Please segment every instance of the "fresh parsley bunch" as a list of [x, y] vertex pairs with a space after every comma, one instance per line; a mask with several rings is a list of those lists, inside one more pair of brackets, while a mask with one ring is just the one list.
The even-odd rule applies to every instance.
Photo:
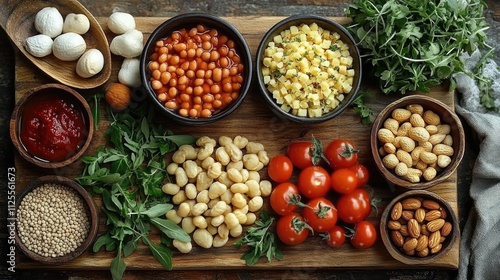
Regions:
[[482, 0], [355, 0], [346, 9], [346, 15], [352, 18], [352, 22], [347, 29], [356, 37], [361, 47], [366, 53], [373, 66], [374, 75], [380, 79], [380, 88], [385, 93], [399, 92], [404, 94], [410, 91], [429, 92], [430, 87], [438, 85], [451, 78], [456, 73], [465, 72], [461, 55], [465, 52], [470, 54], [477, 49], [482, 49], [486, 47], [486, 38], [485, 31], [488, 27], [483, 15], [485, 4]]

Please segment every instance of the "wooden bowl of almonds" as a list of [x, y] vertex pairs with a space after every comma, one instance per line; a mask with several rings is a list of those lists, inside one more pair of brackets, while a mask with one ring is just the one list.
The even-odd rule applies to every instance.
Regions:
[[379, 113], [372, 126], [370, 140], [372, 154], [377, 167], [390, 185], [411, 189], [426, 189], [447, 180], [456, 170], [464, 156], [465, 142], [464, 131], [460, 120], [450, 107], [440, 101], [428, 96], [415, 94], [406, 96], [395, 101], [388, 105]]
[[98, 228], [98, 210], [91, 195], [81, 186], [73, 180], [62, 176], [48, 175], [39, 178], [28, 183], [26, 187], [19, 192], [16, 197], [16, 213], [17, 217], [16, 230], [16, 245], [25, 255], [35, 261], [46, 264], [62, 264], [77, 258], [91, 246], [97, 234]]
[[451, 207], [446, 201], [436, 194], [425, 190], [412, 190], [403, 193], [391, 201], [386, 208], [381, 216], [380, 229], [381, 238], [386, 248], [393, 258], [403, 263], [411, 265], [416, 265], [432, 262], [449, 251], [455, 242], [460, 233], [457, 216]]

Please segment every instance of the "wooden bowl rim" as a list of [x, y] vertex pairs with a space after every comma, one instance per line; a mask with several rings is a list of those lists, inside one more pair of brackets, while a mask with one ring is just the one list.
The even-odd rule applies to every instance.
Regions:
[[[45, 84], [28, 90], [26, 92], [17, 103], [13, 111], [10, 121], [10, 135], [14, 146], [24, 159], [33, 164], [43, 168], [52, 168], [54, 169], [66, 166], [78, 160], [87, 150], [92, 140], [94, 132], [94, 122], [89, 104], [87, 102], [84, 97], [79, 94], [76, 90], [62, 84], [53, 83], [49, 84]], [[51, 89], [56, 89], [64, 93], [70, 94], [70, 96], [76, 99], [81, 104], [77, 104], [81, 107], [83, 114], [87, 121], [88, 131], [84, 144], [77, 153], [63, 161], [57, 162], [49, 162], [40, 160], [30, 154], [24, 149], [20, 139], [19, 138], [19, 126], [18, 121], [21, 119], [19, 115], [22, 108], [31, 98], [43, 91], [49, 90]]]
[[16, 214], [17, 216], [17, 211], [21, 202], [27, 194], [36, 188], [48, 183], [54, 183], [63, 185], [73, 189], [78, 192], [78, 193], [83, 200], [87, 207], [90, 221], [91, 223], [87, 237], [83, 243], [75, 250], [63, 256], [53, 258], [41, 256], [29, 250], [22, 242], [18, 236], [17, 229], [15, 234], [16, 245], [26, 256], [38, 262], [46, 264], [61, 264], [72, 260], [78, 257], [88, 249], [92, 244], [96, 237], [98, 232], [99, 212], [96, 204], [89, 192], [75, 181], [63, 176], [51, 175], [46, 175], [29, 182], [16, 196]]
[[[449, 106], [439, 100], [423, 94], [411, 94], [394, 101], [388, 105], [379, 113], [374, 121], [371, 129], [370, 140], [371, 151], [376, 165], [379, 171], [384, 177], [387, 182], [392, 186], [402, 187], [411, 190], [420, 190], [427, 189], [443, 182], [449, 178], [457, 169], [464, 155], [465, 149], [465, 133], [461, 122], [459, 118], [449, 107]], [[383, 123], [394, 109], [398, 108], [402, 108], [402, 104], [407, 104], [405, 103], [412, 104], [413, 103], [422, 105], [425, 109], [426, 105], [420, 103], [433, 103], [442, 109], [438, 112], [434, 112], [442, 117], [443, 113], [450, 116], [454, 123], [455, 124], [448, 123], [451, 127], [456, 129], [459, 137], [452, 140], [457, 143], [454, 156], [452, 156], [452, 162], [431, 181], [422, 181], [418, 183], [413, 183], [399, 177], [394, 173], [386, 168], [382, 163], [382, 159], [378, 151], [379, 148], [377, 134], [378, 129], [382, 127]]]
[[[405, 264], [412, 265], [420, 265], [426, 263], [430, 263], [449, 252], [460, 235], [458, 220], [457, 216], [450, 204], [440, 196], [432, 192], [425, 190], [411, 190], [402, 193], [393, 199], [382, 213], [379, 228], [383, 243], [387, 250], [393, 258]], [[443, 206], [447, 212], [448, 215], [446, 221], [449, 221], [452, 225], [452, 232], [447, 236], [446, 245], [442, 247], [441, 251], [435, 254], [424, 257], [415, 257], [406, 255], [397, 249], [390, 239], [389, 229], [388, 229], [387, 224], [392, 207], [398, 202], [406, 198], [417, 197], [417, 196], [434, 199]]]

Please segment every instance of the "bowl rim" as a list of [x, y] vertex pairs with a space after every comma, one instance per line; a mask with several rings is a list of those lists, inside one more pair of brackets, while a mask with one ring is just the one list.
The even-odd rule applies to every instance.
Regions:
[[[450, 251], [453, 246], [460, 235], [460, 233], [457, 215], [449, 203], [436, 193], [426, 190], [410, 190], [400, 194], [391, 200], [383, 212], [380, 219], [379, 230], [381, 234], [381, 238], [385, 247], [391, 256], [402, 263], [410, 265], [420, 265], [426, 263], [430, 263], [441, 257]], [[387, 226], [390, 211], [395, 204], [403, 199], [417, 196], [431, 198], [439, 202], [442, 207], [447, 211], [448, 219], [446, 220], [452, 224], [452, 232], [448, 235], [449, 241], [444, 241], [448, 243], [437, 253], [425, 257], [415, 257], [406, 255], [397, 249], [390, 239], [389, 229]]]
[[[142, 84], [142, 88], [146, 93], [157, 109], [169, 118], [175, 121], [188, 125], [201, 125], [213, 123], [233, 113], [242, 103], [248, 94], [252, 83], [253, 75], [253, 70], [252, 55], [249, 46], [247, 42], [239, 30], [233, 25], [221, 17], [209, 13], [197, 12], [190, 12], [177, 15], [166, 20], [159, 25], [152, 31], [145, 44], [140, 57], [140, 72]], [[154, 92], [150, 87], [147, 73], [148, 71], [146, 66], [149, 59], [148, 55], [150, 47], [158, 37], [164, 37], [168, 35], [173, 31], [181, 28], [182, 24], [176, 24], [180, 20], [185, 20], [206, 24], [215, 24], [223, 26], [228, 29], [221, 31], [227, 36], [238, 42], [237, 47], [240, 52], [240, 57], [244, 58], [245, 68], [245, 80], [239, 91], [240, 96], [222, 111], [215, 114], [208, 118], [195, 118], [185, 117], [164, 108], [164, 104], [157, 99]], [[168, 32], [162, 32], [164, 28], [168, 28]]]
[[[447, 180], [456, 170], [463, 158], [465, 150], [464, 128], [458, 116], [452, 111], [450, 107], [441, 101], [427, 95], [417, 93], [408, 95], [407, 95], [396, 100], [385, 106], [375, 119], [372, 125], [370, 135], [370, 144], [372, 156], [379, 172], [383, 175], [386, 181], [391, 187], [396, 186], [411, 190], [423, 190], [439, 184]], [[383, 165], [381, 156], [378, 151], [379, 148], [377, 134], [378, 129], [382, 127], [383, 123], [387, 117], [386, 114], [389, 115], [395, 108], [401, 108], [401, 104], [413, 101], [418, 104], [421, 101], [434, 103], [440, 107], [442, 111], [436, 113], [442, 115], [444, 110], [445, 114], [449, 114], [455, 124], [454, 126], [459, 135], [459, 139], [452, 139], [458, 143], [457, 145], [458, 148], [455, 152], [455, 154], [452, 159], [452, 163], [448, 166], [431, 181], [422, 181], [418, 183], [412, 183], [404, 179], [399, 177]]]
[[53, 183], [63, 185], [76, 191], [80, 196], [84, 202], [87, 208], [90, 221], [90, 226], [88, 234], [83, 243], [73, 251], [65, 255], [56, 258], [42, 256], [31, 251], [25, 246], [18, 235], [18, 231], [16, 228], [15, 238], [17, 247], [21, 250], [23, 254], [35, 261], [45, 264], [61, 264], [75, 259], [85, 252], [92, 244], [96, 237], [98, 232], [99, 218], [99, 211], [93, 198], [87, 190], [75, 181], [63, 176], [53, 175], [44, 175], [46, 176], [39, 177], [27, 183], [27, 185], [20, 191], [16, 195], [16, 202], [15, 206], [16, 216], [17, 218], [17, 212], [20, 204], [26, 195], [38, 187], [48, 183]]
[[[298, 14], [287, 17], [281, 20], [272, 26], [264, 35], [259, 43], [256, 53], [256, 57], [255, 76], [258, 82], [259, 90], [266, 102], [277, 115], [282, 116], [299, 123], [320, 123], [331, 119], [341, 114], [344, 110], [348, 108], [350, 103], [354, 100], [358, 93], [361, 86], [363, 65], [361, 57], [361, 53], [359, 49], [356, 41], [349, 31], [339, 23], [322, 16], [311, 14], [302, 15]], [[261, 62], [264, 50], [271, 38], [271, 37], [275, 32], [287, 29], [287, 25], [295, 21], [303, 21], [320, 22], [320, 24], [329, 25], [333, 26], [337, 32], [341, 33], [349, 39], [349, 45], [352, 45], [352, 50], [357, 58], [357, 63], [359, 66], [357, 73], [358, 78], [356, 83], [352, 88], [352, 92], [348, 93], [348, 98], [343, 100], [341, 105], [340, 105], [332, 111], [320, 117], [311, 118], [309, 117], [300, 117], [284, 111], [278, 105], [267, 89], [264, 84], [263, 77], [260, 70], [262, 66]]]
[[[89, 105], [85, 98], [74, 89], [63, 84], [55, 83], [48, 83], [28, 89], [18, 101], [15, 106], [10, 119], [10, 134], [11, 140], [16, 149], [24, 159], [33, 164], [43, 168], [50, 168], [54, 169], [64, 167], [73, 163], [83, 156], [91, 144], [94, 132], [94, 122], [91, 110]], [[19, 120], [21, 119], [22, 107], [38, 94], [43, 91], [51, 90], [54, 89], [63, 94], [68, 94], [79, 103], [78, 106], [82, 111], [83, 117], [86, 119], [87, 133], [85, 141], [82, 147], [74, 154], [70, 157], [62, 161], [57, 162], [45, 161], [40, 159], [30, 154], [23, 146], [21, 139], [20, 141]]]

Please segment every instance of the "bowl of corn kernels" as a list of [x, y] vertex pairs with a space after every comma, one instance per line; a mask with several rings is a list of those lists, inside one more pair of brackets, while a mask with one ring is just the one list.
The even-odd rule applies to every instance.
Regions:
[[279, 117], [301, 123], [317, 123], [329, 120], [340, 114], [348, 107], [355, 97], [360, 87], [362, 74], [362, 65], [359, 50], [354, 39], [341, 24], [323, 17], [312, 15], [297, 15], [286, 18], [277, 23], [265, 34], [258, 47], [256, 57], [256, 75], [261, 93], [273, 112]]

